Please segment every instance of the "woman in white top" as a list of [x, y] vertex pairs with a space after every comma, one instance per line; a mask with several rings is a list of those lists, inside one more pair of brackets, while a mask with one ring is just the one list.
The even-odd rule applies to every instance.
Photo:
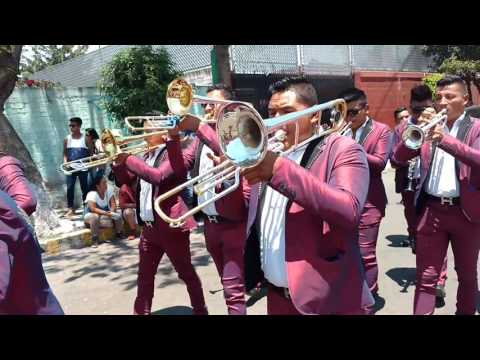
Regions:
[[117, 211], [115, 198], [112, 187], [108, 186], [106, 178], [103, 176], [96, 176], [93, 181], [92, 188], [93, 190], [88, 193], [85, 202], [85, 212], [84, 221], [87, 226], [89, 226], [92, 232], [93, 247], [97, 247], [99, 243], [99, 235], [101, 227], [115, 227], [116, 235], [117, 239], [122, 238], [123, 221], [121, 215]]
[[[87, 140], [89, 148], [91, 155], [99, 154], [104, 152], [103, 146], [101, 141], [97, 132], [94, 128], [87, 128], [85, 131], [86, 140]], [[93, 168], [89, 170], [88, 179], [89, 188], [92, 188], [93, 180], [96, 176], [103, 176], [106, 170], [106, 166], [104, 165]]]

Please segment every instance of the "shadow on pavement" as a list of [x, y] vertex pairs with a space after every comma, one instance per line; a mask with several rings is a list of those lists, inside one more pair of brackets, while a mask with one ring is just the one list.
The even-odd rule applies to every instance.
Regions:
[[388, 276], [398, 284], [401, 288], [400, 292], [404, 293], [408, 292], [408, 288], [411, 286], [415, 286], [416, 274], [416, 268], [394, 268], [387, 271], [386, 274]]
[[151, 315], [193, 315], [192, 310], [192, 308], [184, 306], [172, 306], [174, 307], [170, 307], [158, 310], [151, 313]]
[[387, 245], [390, 247], [405, 247], [403, 246], [402, 246], [402, 242], [408, 240], [408, 236], [404, 235], [389, 235], [385, 238], [391, 242], [391, 243]]
[[[138, 241], [132, 242], [125, 239], [105, 244], [102, 244], [97, 248], [88, 247], [79, 249], [68, 250], [57, 255], [52, 255], [44, 257], [42, 261], [46, 274], [53, 274], [65, 271], [66, 275], [62, 282], [74, 284], [77, 281], [85, 277], [94, 278], [104, 278], [112, 282], [117, 282], [124, 287], [125, 292], [137, 286], [138, 262]], [[165, 254], [158, 268], [156, 279], [158, 284], [157, 288], [163, 288], [173, 284], [183, 284], [168, 258]], [[192, 263], [194, 267], [204, 266], [208, 266], [212, 259], [206, 251], [203, 243], [197, 242], [191, 244], [191, 251]]]

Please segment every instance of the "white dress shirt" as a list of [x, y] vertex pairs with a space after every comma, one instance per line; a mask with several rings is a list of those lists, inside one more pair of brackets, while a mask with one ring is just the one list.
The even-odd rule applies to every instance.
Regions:
[[[432, 161], [430, 174], [426, 188], [426, 192], [432, 196], [441, 197], [460, 197], [459, 185], [459, 181], [456, 175], [455, 162], [455, 158], [451, 155], [440, 148], [436, 147], [435, 153]], [[451, 130], [449, 130], [447, 125], [445, 125], [444, 132], [452, 136], [456, 137], [457, 135], [460, 123], [465, 116], [465, 111], [454, 123]]]
[[[288, 288], [287, 271], [285, 257], [285, 229], [286, 207], [289, 199], [269, 186], [266, 186], [265, 193], [259, 209], [257, 226], [259, 226], [259, 235], [262, 267], [265, 277], [268, 281], [278, 287]], [[290, 154], [288, 158], [299, 164], [305, 151], [306, 145]]]
[[[206, 155], [209, 153], [213, 154], [213, 152], [208, 146], [204, 145], [200, 156], [199, 174], [203, 174], [211, 170], [215, 166], [213, 161]], [[201, 195], [198, 196], [198, 205], [202, 204], [215, 196], [215, 189], [213, 188], [210, 190], [206, 191]], [[215, 216], [219, 215], [216, 210], [215, 203], [213, 202], [203, 208], [202, 210], [206, 215]]]
[[[153, 186], [148, 182], [141, 179], [140, 182], [140, 194], [139, 198], [140, 202], [139, 206], [140, 210], [140, 217], [143, 221], [147, 222], [154, 222], [154, 217], [152, 203], [152, 190]], [[150, 152], [146, 161], [146, 165], [153, 166], [156, 159], [160, 152], [165, 146], [165, 144], [154, 151], [155, 152]]]
[[[360, 139], [366, 125], [370, 118], [366, 118], [368, 119], [363, 123], [361, 127], [356, 130], [355, 137], [355, 141], [358, 143]], [[347, 129], [343, 135], [348, 137], [352, 138], [353, 131], [350, 127], [348, 130]]]

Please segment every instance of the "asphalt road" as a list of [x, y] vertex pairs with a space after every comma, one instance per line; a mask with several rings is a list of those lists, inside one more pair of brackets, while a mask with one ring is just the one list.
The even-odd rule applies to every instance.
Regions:
[[[60, 255], [44, 257], [44, 266], [48, 279], [66, 314], [131, 314], [136, 293], [136, 278], [138, 262], [138, 239], [129, 242], [125, 240], [115, 243], [104, 244], [97, 248], [86, 248], [66, 251]], [[407, 234], [402, 205], [398, 204], [400, 196], [394, 193], [394, 170], [389, 170], [383, 174], [389, 202], [380, 230], [377, 251], [379, 270], [379, 293], [381, 297], [377, 304], [377, 314], [385, 315], [412, 314], [415, 276], [415, 258], [410, 249], [399, 247], [399, 243]], [[188, 295], [183, 282], [179, 280], [166, 255], [162, 260], [157, 273], [153, 306], [153, 314], [190, 314], [191, 310]], [[217, 315], [227, 314], [219, 278], [212, 260], [205, 248], [202, 234], [193, 234], [191, 244], [192, 260], [201, 279], [207, 304], [210, 314]], [[437, 308], [436, 314], [454, 314], [457, 280], [453, 265], [452, 253], [449, 248], [448, 278], [446, 288], [447, 295], [444, 306]], [[248, 314], [255, 315], [266, 314], [266, 299], [262, 298], [248, 308]]]

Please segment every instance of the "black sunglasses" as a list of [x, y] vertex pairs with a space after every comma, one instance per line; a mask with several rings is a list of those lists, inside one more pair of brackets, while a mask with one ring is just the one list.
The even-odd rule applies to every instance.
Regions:
[[353, 117], [357, 115], [360, 111], [364, 110], [365, 107], [363, 107], [359, 109], [353, 109], [347, 110], [347, 116], [351, 116]]

